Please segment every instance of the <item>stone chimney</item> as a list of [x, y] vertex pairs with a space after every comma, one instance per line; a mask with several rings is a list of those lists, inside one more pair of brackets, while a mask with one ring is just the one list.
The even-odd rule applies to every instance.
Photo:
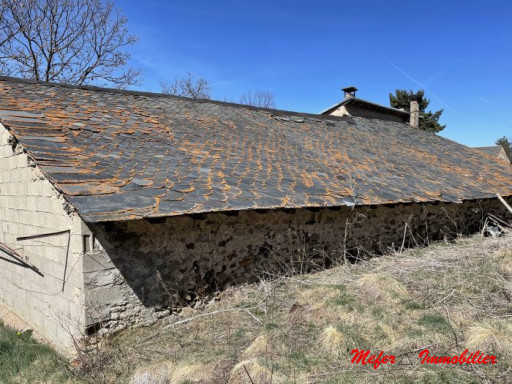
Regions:
[[342, 90], [344, 93], [344, 98], [346, 99], [351, 98], [356, 96], [356, 91], [359, 90], [355, 87], [353, 86], [349, 86], [351, 87], [342, 88]]
[[419, 105], [418, 98], [412, 98], [410, 101], [410, 106], [409, 110], [410, 116], [410, 121], [409, 123], [411, 127], [415, 128], [419, 128]]

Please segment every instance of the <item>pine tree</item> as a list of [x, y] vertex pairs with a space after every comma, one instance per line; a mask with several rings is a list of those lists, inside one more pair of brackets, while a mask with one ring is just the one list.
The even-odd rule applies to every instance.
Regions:
[[396, 89], [394, 96], [391, 92], [389, 95], [390, 101], [390, 105], [394, 108], [409, 110], [411, 98], [417, 98], [419, 106], [420, 116], [419, 128], [426, 131], [437, 133], [444, 129], [445, 125], [438, 124], [443, 110], [441, 110], [434, 112], [429, 111], [425, 112], [431, 100], [424, 98], [424, 90], [419, 90], [418, 92]]

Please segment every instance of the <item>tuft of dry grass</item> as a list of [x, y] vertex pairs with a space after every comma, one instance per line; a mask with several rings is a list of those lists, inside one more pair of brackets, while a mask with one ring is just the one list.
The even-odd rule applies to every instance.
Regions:
[[187, 382], [200, 384], [203, 383], [209, 383], [212, 377], [214, 377], [214, 372], [215, 368], [213, 364], [189, 364], [186, 362], [182, 362], [177, 365], [172, 374], [170, 381], [170, 383], [185, 383]]
[[247, 359], [263, 356], [270, 350], [271, 346], [270, 347], [269, 336], [266, 334], [262, 334], [255, 339], [249, 346], [249, 347], [244, 350], [242, 354], [242, 358]]
[[398, 303], [405, 301], [408, 297], [408, 292], [404, 285], [392, 277], [384, 274], [367, 274], [357, 280], [354, 285], [361, 300], [367, 303], [381, 303], [387, 305]]
[[501, 272], [507, 275], [512, 277], [512, 249], [506, 249], [499, 252], [497, 254], [497, 259], [499, 263], [499, 267]]
[[283, 379], [280, 375], [274, 374], [273, 369], [268, 367], [264, 360], [256, 358], [244, 360], [235, 365], [232, 370], [227, 384], [249, 384], [262, 383], [282, 382]]
[[329, 355], [334, 357], [339, 356], [342, 349], [346, 340], [345, 335], [337, 328], [331, 325], [330, 325], [326, 328], [325, 328], [320, 338], [320, 345], [323, 350]]
[[487, 320], [472, 326], [468, 329], [466, 337], [467, 340], [466, 345], [468, 349], [475, 350], [479, 350], [488, 353], [494, 352], [507, 357], [512, 356], [512, 319], [497, 319]]

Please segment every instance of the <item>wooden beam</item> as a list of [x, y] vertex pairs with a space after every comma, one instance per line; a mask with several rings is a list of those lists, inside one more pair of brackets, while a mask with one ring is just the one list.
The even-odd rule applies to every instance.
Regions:
[[2, 251], [16, 260], [25, 265], [37, 273], [42, 276], [44, 276], [37, 267], [30, 263], [22, 256], [16, 251], [5, 244], [0, 242], [0, 251]]
[[498, 192], [497, 194], [496, 194], [498, 198], [503, 204], [510, 212], [511, 214], [512, 212], [512, 208]]

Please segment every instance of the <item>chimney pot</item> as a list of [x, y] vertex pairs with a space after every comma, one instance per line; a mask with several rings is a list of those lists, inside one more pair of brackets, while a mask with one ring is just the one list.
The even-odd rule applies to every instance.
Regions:
[[345, 99], [355, 97], [358, 90], [356, 87], [352, 86], [344, 88], [342, 88], [343, 93], [344, 91], [344, 95]]

